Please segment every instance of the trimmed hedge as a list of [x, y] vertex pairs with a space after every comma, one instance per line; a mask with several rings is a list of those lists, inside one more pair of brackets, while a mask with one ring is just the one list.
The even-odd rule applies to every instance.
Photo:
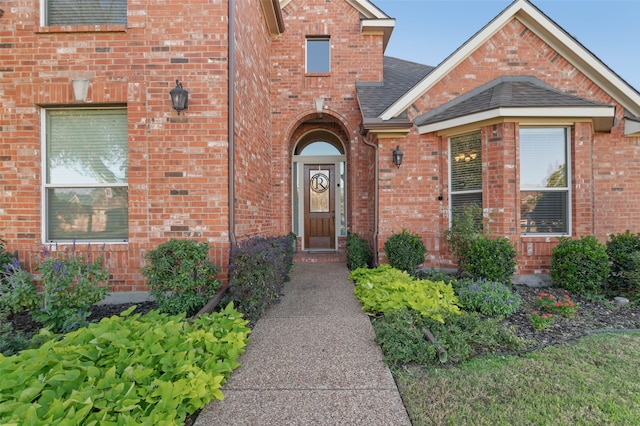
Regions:
[[287, 279], [292, 266], [293, 254], [294, 233], [286, 236], [274, 237], [253, 237], [242, 242], [231, 252], [229, 290], [224, 299], [226, 302], [233, 301], [237, 309], [250, 321], [256, 321], [280, 295], [283, 286]]
[[560, 238], [559, 245], [553, 249], [550, 274], [552, 280], [560, 287], [579, 295], [598, 293], [602, 291], [602, 286], [607, 278], [609, 271], [609, 258], [604, 244], [601, 244], [594, 236], [584, 236], [577, 240], [573, 240], [569, 238]]
[[354, 270], [361, 267], [370, 267], [373, 260], [373, 254], [371, 249], [367, 240], [366, 240], [355, 233], [349, 233], [347, 236], [346, 248], [347, 260], [347, 265], [349, 270]]
[[389, 263], [392, 267], [412, 274], [420, 265], [424, 263], [427, 251], [420, 236], [405, 229], [399, 234], [394, 233], [387, 240], [384, 245], [384, 250]]

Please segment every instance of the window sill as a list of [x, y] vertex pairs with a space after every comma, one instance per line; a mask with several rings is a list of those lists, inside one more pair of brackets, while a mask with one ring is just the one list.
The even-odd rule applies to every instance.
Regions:
[[55, 33], [81, 33], [98, 32], [102, 33], [107, 32], [126, 32], [127, 28], [126, 25], [120, 25], [79, 25], [57, 26], [42, 26], [37, 28], [36, 33], [44, 34]]
[[331, 75], [331, 73], [329, 72], [327, 73], [305, 73], [305, 77], [311, 77], [309, 78], [320, 77], [330, 77]]
[[556, 234], [529, 234], [521, 233], [520, 235], [521, 239], [525, 239], [529, 242], [549, 242], [553, 239], [568, 237], [572, 236], [569, 234], [564, 234], [560, 233]]

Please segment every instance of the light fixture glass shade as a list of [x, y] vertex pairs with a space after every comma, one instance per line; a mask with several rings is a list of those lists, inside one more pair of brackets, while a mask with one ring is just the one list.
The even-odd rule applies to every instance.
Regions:
[[172, 103], [172, 107], [180, 114], [180, 112], [188, 107], [188, 92], [182, 88], [182, 84], [176, 79], [176, 87], [170, 91], [170, 95]]
[[404, 153], [400, 150], [399, 146], [399, 144], [393, 152], [393, 163], [399, 168], [402, 163]]

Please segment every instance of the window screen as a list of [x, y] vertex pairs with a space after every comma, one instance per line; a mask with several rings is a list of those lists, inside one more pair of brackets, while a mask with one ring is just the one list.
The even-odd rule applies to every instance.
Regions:
[[120, 24], [125, 25], [127, 20], [127, 0], [42, 0], [46, 2], [46, 25], [52, 26], [73, 25], [101, 25]]
[[75, 110], [47, 110], [46, 131], [46, 157], [45, 176], [46, 224], [45, 237], [46, 241], [71, 240], [126, 240], [128, 236], [128, 160], [127, 117], [125, 109], [101, 110]]
[[536, 234], [567, 234], [569, 230], [569, 184], [567, 128], [520, 128], [520, 194], [521, 232]]

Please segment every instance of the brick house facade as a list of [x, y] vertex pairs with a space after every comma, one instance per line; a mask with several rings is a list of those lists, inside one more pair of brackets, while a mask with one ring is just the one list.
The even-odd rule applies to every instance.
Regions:
[[[91, 1], [76, 3], [63, 0], [15, 0], [2, 3], [0, 22], [1, 127], [0, 150], [0, 235], [31, 269], [43, 244], [62, 251], [74, 242], [89, 250], [107, 250], [113, 292], [135, 292], [147, 290], [140, 271], [145, 253], [171, 238], [191, 238], [210, 243], [212, 259], [225, 277], [230, 247], [250, 237], [297, 233], [300, 253], [343, 252], [346, 232], [355, 232], [371, 241], [378, 262], [384, 262], [383, 241], [403, 228], [421, 234], [429, 252], [425, 266], [454, 267], [443, 237], [450, 223], [452, 208], [468, 201], [481, 202], [494, 234], [507, 236], [518, 246], [518, 274], [547, 274], [557, 236], [594, 235], [603, 242], [611, 232], [640, 231], [640, 182], [636, 165], [640, 141], [640, 95], [528, 1], [515, 1], [436, 68], [383, 56], [395, 21], [367, 0], [200, 0], [155, 2], [111, 0], [103, 11]], [[188, 107], [180, 113], [171, 108], [169, 93], [178, 79], [189, 94]], [[538, 163], [561, 168], [552, 185], [539, 182], [557, 175], [535, 169]], [[76, 99], [72, 81], [87, 79], [87, 94]], [[396, 167], [390, 157], [397, 146], [405, 153], [401, 167]], [[79, 10], [77, 4], [93, 4], [93, 10]], [[538, 156], [548, 148], [554, 157]]]

